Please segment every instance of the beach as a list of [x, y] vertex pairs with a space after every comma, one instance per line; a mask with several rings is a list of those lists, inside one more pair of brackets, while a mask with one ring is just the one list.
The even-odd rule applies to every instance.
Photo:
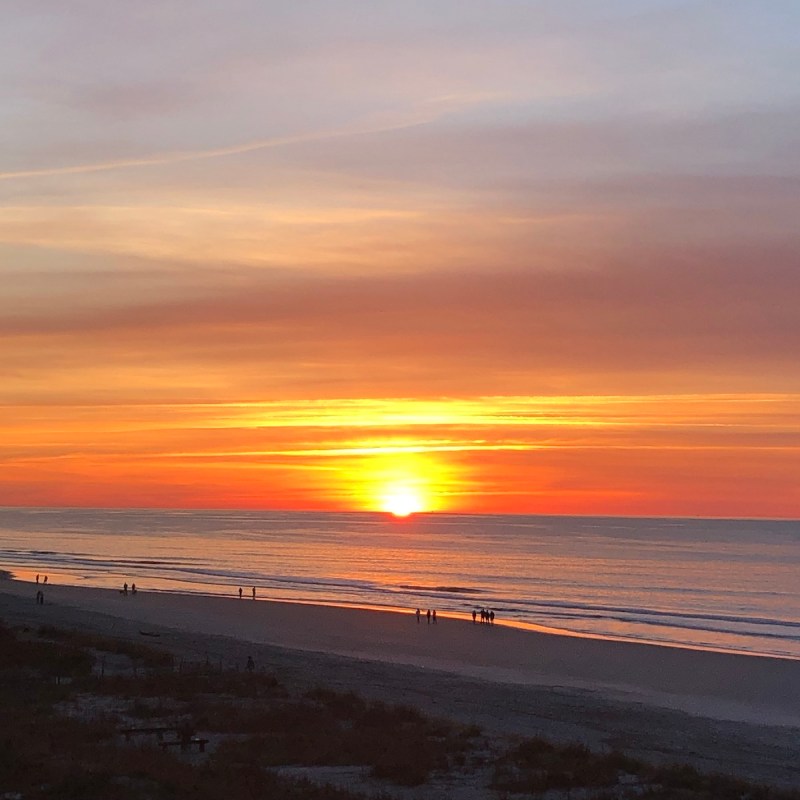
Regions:
[[134, 581], [149, 591], [225, 596], [256, 585], [259, 597], [285, 602], [401, 610], [434, 608], [444, 616], [465, 618], [475, 608], [493, 609], [502, 623], [608, 638], [800, 659], [800, 597], [796, 588], [800, 559], [800, 523], [744, 520], [707, 520], [432, 514], [397, 521], [380, 514], [346, 513], [74, 509], [0, 509], [0, 566], [25, 581], [47, 573], [55, 584], [113, 589]]
[[703, 768], [786, 785], [800, 785], [795, 765], [796, 743], [800, 726], [800, 661], [624, 642], [524, 630], [497, 623], [492, 626], [440, 615], [435, 625], [416, 621], [413, 608], [406, 613], [237, 598], [146, 592], [124, 595], [117, 590], [47, 585], [44, 606], [35, 604], [35, 583], [0, 580], [0, 618], [14, 626], [56, 625], [157, 643], [182, 658], [241, 669], [252, 654], [259, 670], [271, 671], [299, 685], [324, 685], [341, 690], [354, 690], [372, 698], [414, 705], [429, 713], [475, 724], [498, 735], [541, 735], [561, 741], [581, 741], [596, 749], [618, 749], [661, 761], [685, 761]]

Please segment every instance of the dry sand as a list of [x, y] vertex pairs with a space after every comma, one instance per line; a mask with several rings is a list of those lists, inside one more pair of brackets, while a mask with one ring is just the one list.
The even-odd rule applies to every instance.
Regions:
[[322, 684], [341, 690], [353, 689], [369, 697], [412, 704], [427, 712], [477, 724], [497, 734], [543, 735], [561, 741], [582, 741], [595, 748], [620, 748], [632, 754], [661, 761], [686, 761], [702, 768], [800, 787], [796, 756], [800, 733], [800, 661], [711, 652], [559, 635], [440, 617], [437, 625], [417, 624], [412, 611], [405, 613], [225, 598], [142, 592], [125, 596], [116, 591], [79, 587], [47, 586], [45, 606], [35, 605], [35, 584], [4, 580], [0, 584], [0, 618], [13, 625], [51, 624], [156, 642], [185, 658], [241, 668], [252, 653], [260, 669], [272, 671], [285, 683], [303, 686]]

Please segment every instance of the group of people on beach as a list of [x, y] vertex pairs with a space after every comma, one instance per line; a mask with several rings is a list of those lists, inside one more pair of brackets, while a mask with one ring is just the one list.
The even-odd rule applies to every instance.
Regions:
[[[243, 597], [243, 591], [242, 587], [238, 587], [238, 594], [240, 601]], [[252, 588], [252, 599], [255, 600], [256, 598], [256, 588], [254, 585]]]
[[[495, 618], [495, 611], [481, 607], [481, 609], [472, 609], [472, 620], [474, 625], [477, 621], [479, 615], [481, 624], [494, 624]], [[428, 609], [425, 614], [428, 624], [437, 624], [437, 613], [435, 609]], [[420, 624], [422, 615], [421, 609], [417, 608], [415, 614], [417, 623]], [[241, 589], [240, 594], [241, 597]]]
[[[120, 593], [127, 597], [129, 591], [129, 587], [127, 581], [123, 584], [123, 588]], [[136, 583], [132, 583], [130, 587], [130, 592], [132, 595], [136, 595], [137, 591]]]

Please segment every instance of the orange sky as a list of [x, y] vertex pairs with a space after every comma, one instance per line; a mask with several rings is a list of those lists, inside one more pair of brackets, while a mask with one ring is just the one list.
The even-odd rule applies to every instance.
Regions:
[[484, 397], [467, 400], [320, 400], [230, 404], [210, 402], [12, 406], [1, 430], [4, 471], [0, 499], [4, 504], [349, 509], [380, 510], [397, 491], [413, 492], [426, 510], [656, 515], [793, 516], [797, 501], [798, 396], [794, 395], [679, 395], [596, 397]]
[[603, 0], [590, 4], [541, 2], [500, 6], [487, 0], [416, 4], [305, 3], [238, 1], [235, 12], [198, 0], [188, 20], [179, 3], [142, 3], [108, 13], [107, 3], [91, 0], [68, 10], [61, 3], [20, 4], [1, 27], [0, 76], [8, 90], [0, 167], [0, 505], [42, 505], [382, 509], [402, 497], [419, 509], [470, 512], [798, 517], [800, 513], [800, 313], [800, 232], [800, 105], [793, 87], [800, 60], [794, 39], [800, 10], [673, 0]]

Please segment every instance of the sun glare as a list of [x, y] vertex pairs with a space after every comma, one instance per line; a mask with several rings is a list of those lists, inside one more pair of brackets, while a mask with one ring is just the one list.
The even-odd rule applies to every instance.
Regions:
[[383, 499], [382, 510], [383, 510], [397, 517], [406, 517], [414, 513], [420, 512], [424, 510], [424, 506], [421, 498], [416, 492], [411, 489], [405, 488], [392, 489]]
[[351, 465], [347, 471], [347, 482], [353, 487], [354, 507], [387, 513], [399, 518], [419, 513], [434, 513], [444, 510], [443, 495], [453, 482], [452, 468], [444, 463], [439, 455], [422, 452], [396, 452], [401, 443], [396, 440], [382, 447], [370, 443], [375, 452]]

